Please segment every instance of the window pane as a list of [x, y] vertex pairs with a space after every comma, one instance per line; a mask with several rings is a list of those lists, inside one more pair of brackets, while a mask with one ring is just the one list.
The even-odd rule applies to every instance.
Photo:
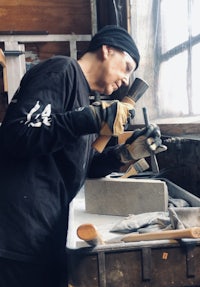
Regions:
[[136, 34], [136, 42], [139, 48], [141, 56], [141, 62], [139, 68], [136, 72], [136, 76], [145, 80], [149, 85], [149, 89], [137, 105], [140, 108], [145, 105], [149, 110], [150, 118], [163, 120], [161, 122], [167, 122], [171, 118], [180, 118], [184, 116], [183, 121], [190, 120], [188, 116], [200, 115], [200, 0], [133, 0], [134, 5], [132, 11], [132, 24], [133, 38]]
[[193, 0], [192, 3], [192, 14], [191, 18], [192, 26], [192, 36], [196, 36], [196, 35], [200, 34], [200, 20], [199, 22], [200, 14], [200, 1], [198, 0]]
[[187, 86], [186, 88], [187, 82], [186, 76], [187, 60], [187, 53], [185, 52], [175, 57], [174, 57], [168, 61], [161, 64], [161, 67], [159, 75], [159, 80], [158, 97], [160, 117], [164, 114], [167, 116], [180, 116], [188, 114]]
[[200, 44], [197, 45], [192, 48], [192, 75], [193, 91], [192, 95], [193, 99], [193, 113], [198, 114], [200, 114]]
[[188, 0], [165, 0], [161, 1], [161, 29], [162, 27], [161, 36], [161, 45], [162, 53], [167, 52], [165, 51], [173, 48], [188, 39], [188, 11], [187, 13], [188, 5]]

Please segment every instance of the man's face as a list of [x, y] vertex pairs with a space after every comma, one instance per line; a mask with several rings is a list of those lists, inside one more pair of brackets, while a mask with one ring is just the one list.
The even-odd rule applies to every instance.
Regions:
[[103, 48], [104, 55], [104, 59], [102, 63], [102, 70], [100, 74], [99, 83], [99, 85], [101, 89], [101, 93], [106, 95], [110, 95], [111, 94], [123, 85], [128, 85], [129, 83], [129, 78], [131, 74], [135, 69], [136, 68], [136, 64], [134, 60], [132, 59], [128, 53], [117, 50], [111, 47], [105, 46]]

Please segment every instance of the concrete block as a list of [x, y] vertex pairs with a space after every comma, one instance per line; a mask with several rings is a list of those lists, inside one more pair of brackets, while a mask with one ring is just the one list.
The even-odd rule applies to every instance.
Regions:
[[129, 179], [113, 178], [106, 177], [99, 179], [90, 179], [86, 180], [85, 187], [85, 201], [86, 211], [90, 213], [100, 214], [107, 215], [112, 215], [127, 216], [130, 214], [137, 214], [146, 212], [163, 211], [168, 211], [168, 190], [167, 186], [165, 182], [161, 180], [145, 179], [135, 179], [127, 178]]

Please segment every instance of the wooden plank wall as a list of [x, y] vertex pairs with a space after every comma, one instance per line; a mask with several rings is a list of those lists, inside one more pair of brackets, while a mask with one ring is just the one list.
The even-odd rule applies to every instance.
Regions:
[[[14, 33], [38, 34], [46, 33], [53, 34], [91, 34], [92, 29], [91, 24], [91, 9], [90, 0], [72, 0], [74, 1], [66, 0], [42, 0], [44, 1], [37, 0], [8, 0], [1, 0], [0, 13], [0, 34], [7, 33], [7, 34]], [[37, 54], [39, 59], [43, 60], [56, 54], [69, 55], [69, 45], [66, 43], [58, 43], [53, 42], [49, 43], [38, 43], [26, 44], [26, 50], [33, 52], [33, 56]], [[87, 45], [83, 43], [80, 43], [78, 49], [79, 49], [78, 53], [81, 55], [84, 50], [86, 49]], [[1, 42], [0, 47], [3, 48]]]
[[69, 34], [73, 33], [80, 34], [91, 34], [91, 17], [90, 0], [84, 0], [39, 0], [1, 0], [0, 13], [0, 31], [47, 31], [51, 34]]
[[[0, 35], [42, 35], [46, 33], [59, 35], [60, 34], [76, 34], [80, 35], [91, 34], [92, 30], [91, 9], [91, 5], [90, 0], [31, 0], [1, 0], [0, 11]], [[27, 67], [41, 60], [46, 59], [54, 55], [64, 55], [69, 56], [70, 52], [69, 43], [65, 42], [47, 42], [42, 42], [24, 43], [26, 54], [25, 53]], [[9, 101], [1, 90], [0, 93], [0, 121], [1, 123], [7, 106], [5, 103]], [[87, 47], [88, 43], [86, 42], [78, 42], [77, 47], [77, 56], [80, 57]], [[0, 48], [5, 51], [4, 42], [0, 42]], [[0, 81], [2, 83], [2, 72], [1, 70]]]

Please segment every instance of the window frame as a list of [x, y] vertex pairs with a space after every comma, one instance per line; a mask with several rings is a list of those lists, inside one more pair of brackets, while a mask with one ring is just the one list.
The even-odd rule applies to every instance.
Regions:
[[[192, 36], [192, 28], [190, 24], [191, 23], [192, 11], [192, 0], [188, 0], [188, 5], [187, 10], [189, 19], [188, 24], [188, 38], [187, 40], [164, 52], [162, 52], [161, 41], [162, 43], [162, 26], [160, 25], [159, 28], [158, 39], [156, 48], [156, 52], [157, 56], [156, 57], [157, 61], [156, 62], [156, 66], [160, 72], [161, 65], [165, 62], [180, 54], [185, 52], [186, 51], [188, 56], [187, 59], [188, 59], [187, 64], [187, 72], [186, 70], [187, 76], [187, 89], [186, 94], [187, 92], [188, 108], [188, 115], [185, 117], [200, 116], [193, 113], [192, 94], [192, 49], [196, 44], [200, 44], [200, 34], [196, 35], [197, 36]], [[158, 96], [158, 89], [159, 83], [158, 76], [155, 75], [155, 92], [157, 98]], [[160, 5], [157, 5], [158, 12], [159, 18], [158, 20], [161, 24], [161, 9]], [[166, 0], [161, 0], [161, 2], [168, 1]], [[156, 100], [158, 103], [158, 98]]]

